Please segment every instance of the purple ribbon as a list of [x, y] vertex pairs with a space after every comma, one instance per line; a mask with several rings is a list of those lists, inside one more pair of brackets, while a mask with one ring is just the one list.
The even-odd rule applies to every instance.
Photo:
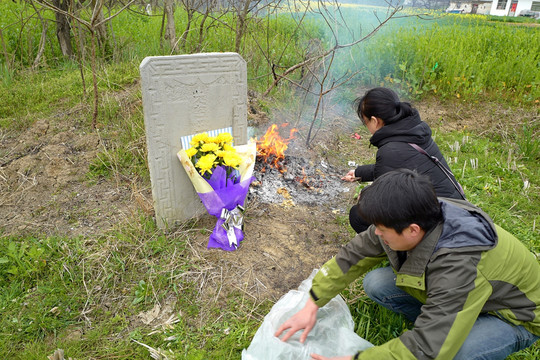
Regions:
[[207, 248], [220, 248], [227, 251], [232, 251], [237, 249], [244, 237], [243, 230], [243, 208], [245, 199], [251, 182], [256, 178], [252, 177], [241, 182], [239, 172], [235, 170], [227, 172], [227, 168], [219, 166], [214, 169], [211, 177], [207, 180], [209, 185], [215, 190], [207, 193], [197, 193], [209, 214], [215, 216], [217, 219], [216, 225], [209, 239]]

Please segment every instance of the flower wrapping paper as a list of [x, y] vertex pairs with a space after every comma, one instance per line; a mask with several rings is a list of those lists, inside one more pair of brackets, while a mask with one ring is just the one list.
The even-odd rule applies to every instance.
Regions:
[[207, 180], [201, 176], [184, 150], [180, 150], [177, 155], [204, 206], [209, 214], [216, 217], [217, 221], [208, 243], [208, 248], [220, 248], [227, 251], [235, 251], [244, 237], [242, 228], [243, 222], [243, 206], [251, 183], [254, 179], [253, 174], [256, 157], [256, 143], [252, 141], [245, 145], [235, 146], [236, 152], [243, 158], [237, 170], [229, 175], [223, 166], [214, 167], [211, 177]]

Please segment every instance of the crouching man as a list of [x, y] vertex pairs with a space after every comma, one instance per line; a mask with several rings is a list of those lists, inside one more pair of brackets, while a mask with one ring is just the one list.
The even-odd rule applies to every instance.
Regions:
[[[362, 191], [359, 204], [359, 215], [373, 225], [358, 235], [333, 258], [324, 264], [314, 278], [309, 299], [304, 308], [282, 324], [274, 335], [278, 337], [288, 329], [281, 341], [286, 341], [299, 330], [304, 330], [299, 340], [303, 343], [316, 323], [317, 311], [357, 278], [385, 259], [389, 259], [390, 267], [380, 267], [366, 274], [363, 285], [368, 296], [382, 306], [402, 314], [414, 323], [413, 329], [382, 345], [334, 359], [504, 359], [510, 354], [531, 346], [540, 336], [540, 266], [535, 256], [515, 237], [498, 226], [480, 209], [465, 201], [452, 199], [437, 198], [429, 179], [409, 170], [391, 171], [380, 177]], [[312, 354], [312, 359], [325, 360], [324, 355]]]

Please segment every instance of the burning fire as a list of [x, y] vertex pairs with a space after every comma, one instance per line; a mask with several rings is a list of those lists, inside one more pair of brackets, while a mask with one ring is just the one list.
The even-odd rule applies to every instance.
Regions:
[[[350, 190], [341, 184], [340, 176], [335, 174], [341, 171], [321, 161], [321, 166], [315, 163], [319, 160], [311, 160], [309, 154], [294, 146], [294, 150], [291, 142], [295, 137], [297, 129], [282, 129], [289, 124], [278, 125], [274, 124], [267, 129], [265, 134], [257, 139], [257, 154], [254, 172], [257, 181], [253, 182], [249, 192], [255, 194], [262, 202], [271, 203], [281, 203], [286, 207], [293, 206], [297, 203], [306, 204], [322, 204], [341, 193]], [[280, 137], [280, 132], [284, 134], [289, 133], [289, 138]], [[284, 153], [288, 150], [290, 152], [298, 152], [299, 155]]]
[[[289, 138], [283, 140], [278, 131], [278, 125], [272, 124], [261, 138], [257, 142], [257, 157], [261, 158], [265, 162], [283, 172], [284, 170], [280, 163], [285, 157], [284, 153], [288, 146], [289, 142], [295, 138], [293, 134], [299, 130], [294, 128], [290, 129]], [[288, 125], [287, 123], [280, 125], [284, 127]]]

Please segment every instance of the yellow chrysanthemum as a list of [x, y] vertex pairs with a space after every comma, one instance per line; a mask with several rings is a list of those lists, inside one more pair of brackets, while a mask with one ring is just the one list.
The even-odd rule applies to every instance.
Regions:
[[207, 142], [208, 138], [209, 138], [208, 133], [204, 132], [205, 133], [198, 134], [193, 137], [190, 143], [192, 146], [196, 146], [200, 144], [198, 143], [204, 142], [202, 143]]
[[223, 150], [219, 150], [214, 153], [216, 154], [218, 158], [223, 158], [227, 153], [228, 152]]
[[235, 152], [226, 152], [225, 156], [223, 158], [225, 165], [229, 166], [236, 169], [240, 164], [243, 160], [241, 156]]
[[206, 152], [214, 152], [219, 150], [219, 146], [215, 143], [206, 143], [202, 145], [201, 150], [201, 151]]
[[233, 152], [237, 150], [231, 145], [227, 143], [226, 142], [223, 146], [223, 150], [230, 152]]
[[227, 133], [222, 133], [217, 136], [216, 137], [215, 142], [216, 140], [216, 143], [224, 144], [229, 143], [230, 145], [233, 141], [233, 138], [231, 134], [226, 132]]
[[197, 149], [196, 149], [192, 147], [186, 150], [186, 155], [190, 158], [191, 158], [197, 153]]
[[200, 169], [201, 174], [203, 175], [207, 172], [212, 173], [212, 168], [213, 168], [215, 164], [214, 163], [217, 157], [213, 154], [208, 154], [203, 156], [202, 156], [196, 164], [195, 166]]

